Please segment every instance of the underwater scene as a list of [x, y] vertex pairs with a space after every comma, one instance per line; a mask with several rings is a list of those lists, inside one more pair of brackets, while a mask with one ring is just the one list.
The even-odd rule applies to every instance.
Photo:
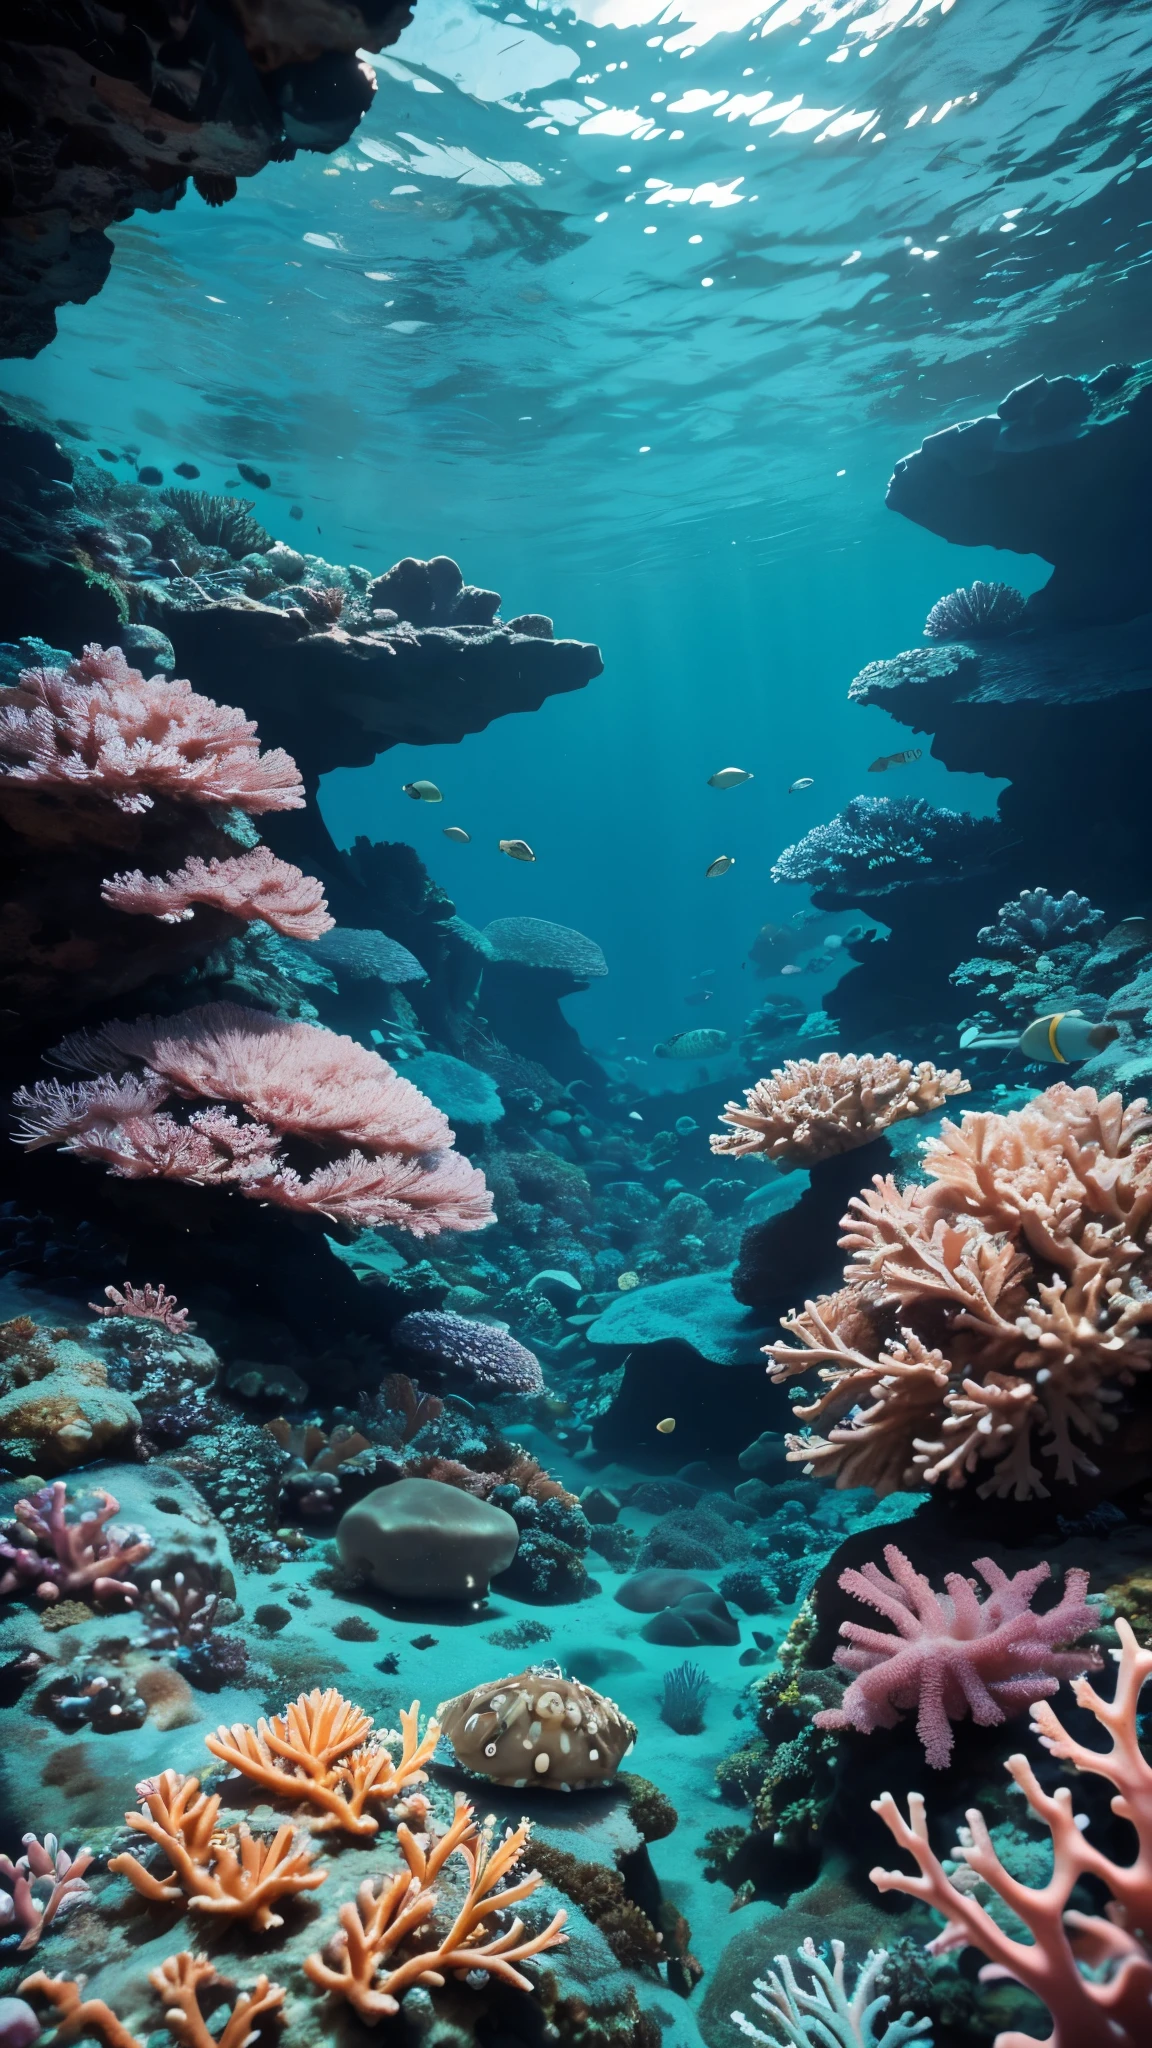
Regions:
[[1152, 2048], [1152, 0], [6, 0], [0, 47], [0, 2048], [1033, 2048]]

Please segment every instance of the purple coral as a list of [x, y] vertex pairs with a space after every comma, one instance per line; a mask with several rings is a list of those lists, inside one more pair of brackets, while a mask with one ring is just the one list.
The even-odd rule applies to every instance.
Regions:
[[[119, 1511], [119, 1502], [107, 1491], [96, 1492], [100, 1505], [69, 1522], [66, 1482], [58, 1481], [16, 1502], [8, 1536], [0, 1539], [0, 1597], [30, 1585], [44, 1602], [87, 1593], [98, 1602], [121, 1596], [132, 1602], [139, 1588], [119, 1575], [150, 1554], [152, 1539], [143, 1531], [116, 1531], [108, 1526]], [[31, 1537], [30, 1545], [16, 1541], [19, 1537]]]
[[926, 621], [923, 633], [931, 639], [974, 638], [992, 638], [1008, 633], [1019, 624], [1025, 610], [1025, 600], [1018, 590], [1003, 583], [976, 581], [971, 586], [959, 588], [945, 595], [932, 606]]
[[444, 1309], [411, 1312], [399, 1322], [393, 1334], [402, 1348], [429, 1367], [445, 1374], [458, 1374], [472, 1380], [478, 1389], [494, 1393], [542, 1394], [543, 1380], [537, 1356], [513, 1338], [506, 1324], [474, 1321]]
[[874, 1561], [842, 1572], [838, 1584], [893, 1622], [896, 1634], [844, 1620], [839, 1631], [849, 1646], [836, 1650], [835, 1663], [856, 1675], [838, 1707], [816, 1715], [817, 1727], [865, 1732], [898, 1726], [902, 1714], [918, 1706], [917, 1730], [930, 1767], [947, 1768], [953, 1747], [952, 1723], [970, 1714], [979, 1726], [994, 1726], [1054, 1694], [1062, 1680], [1101, 1666], [1095, 1650], [1059, 1650], [1098, 1624], [1099, 1612], [1084, 1599], [1089, 1573], [1076, 1567], [1067, 1572], [1061, 1601], [1042, 1615], [1030, 1606], [1037, 1588], [1051, 1575], [1047, 1562], [1009, 1577], [989, 1557], [973, 1561], [991, 1591], [987, 1600], [979, 1600], [975, 1582], [955, 1572], [946, 1576], [947, 1595], [938, 1595], [895, 1544], [885, 1546], [889, 1578]]
[[85, 1847], [72, 1856], [60, 1848], [57, 1837], [48, 1832], [42, 1842], [31, 1832], [22, 1837], [25, 1853], [14, 1862], [5, 1855], [0, 1855], [0, 1874], [11, 1886], [11, 1893], [0, 1893], [0, 1931], [23, 1930], [18, 1950], [27, 1951], [35, 1947], [48, 1926], [92, 1895], [82, 1876], [92, 1860], [91, 1851]]

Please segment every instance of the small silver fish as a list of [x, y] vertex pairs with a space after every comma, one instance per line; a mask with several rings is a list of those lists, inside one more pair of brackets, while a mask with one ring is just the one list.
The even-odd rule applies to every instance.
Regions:
[[802, 777], [797, 779], [790, 785], [787, 793], [794, 793], [806, 790], [814, 786], [814, 778], [808, 777]]
[[667, 1040], [656, 1045], [653, 1049], [655, 1056], [668, 1059], [707, 1059], [727, 1050], [730, 1043], [727, 1033], [718, 1028], [698, 1027], [674, 1034]]
[[414, 801], [430, 803], [439, 803], [443, 801], [442, 793], [436, 784], [428, 780], [422, 779], [404, 784], [401, 791]]
[[443, 827], [443, 835], [456, 843], [471, 843], [471, 836], [464, 828], [457, 826]]
[[499, 840], [498, 845], [499, 850], [515, 860], [526, 862], [535, 862], [536, 856], [525, 840], [515, 838]]
[[722, 790], [738, 786], [754, 778], [751, 772], [733, 766], [720, 769], [708, 777], [708, 786]]
[[705, 878], [717, 878], [727, 873], [735, 864], [734, 857], [723, 854], [714, 859], [707, 867], [705, 871]]

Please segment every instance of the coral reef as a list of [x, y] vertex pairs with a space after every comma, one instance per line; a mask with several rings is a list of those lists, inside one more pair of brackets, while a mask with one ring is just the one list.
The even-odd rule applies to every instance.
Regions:
[[896, 1726], [903, 1712], [918, 1707], [917, 1731], [930, 1767], [946, 1769], [953, 1749], [952, 1723], [970, 1714], [978, 1726], [994, 1726], [1057, 1692], [1060, 1681], [1100, 1667], [1098, 1651], [1061, 1649], [1097, 1625], [1097, 1610], [1085, 1601], [1088, 1572], [1069, 1568], [1059, 1604], [1039, 1614], [1032, 1606], [1033, 1596], [1051, 1573], [1046, 1563], [1009, 1577], [987, 1556], [973, 1562], [991, 1593], [981, 1601], [971, 1580], [957, 1571], [946, 1575], [947, 1594], [937, 1594], [895, 1544], [884, 1549], [888, 1577], [874, 1561], [841, 1573], [838, 1584], [892, 1623], [895, 1633], [845, 1619], [839, 1629], [845, 1643], [833, 1655], [838, 1668], [855, 1674], [838, 1707], [824, 1710], [815, 1717], [817, 1727], [864, 1731]]
[[940, 1108], [949, 1096], [968, 1091], [970, 1084], [957, 1071], [943, 1072], [925, 1060], [916, 1065], [891, 1054], [858, 1056], [827, 1052], [817, 1060], [789, 1061], [746, 1091], [744, 1108], [729, 1102], [720, 1118], [731, 1130], [710, 1137], [711, 1152], [735, 1156], [762, 1155], [783, 1169], [809, 1165], [866, 1144], [893, 1123]]
[[335, 1688], [314, 1689], [255, 1727], [238, 1724], [222, 1727], [204, 1740], [212, 1755], [261, 1787], [299, 1807], [317, 1809], [308, 1819], [314, 1833], [342, 1831], [354, 1836], [376, 1835], [380, 1822], [367, 1808], [370, 1802], [389, 1803], [403, 1790], [425, 1781], [423, 1765], [430, 1760], [440, 1736], [439, 1724], [431, 1720], [423, 1737], [418, 1737], [416, 1705], [400, 1714], [402, 1740], [399, 1758], [394, 1757], [363, 1710], [345, 1700]]
[[492, 961], [559, 976], [573, 988], [580, 988], [608, 973], [607, 963], [598, 944], [578, 931], [537, 917], [517, 916], [497, 919], [483, 929]]
[[[398, 2011], [402, 1993], [412, 1985], [443, 1985], [446, 1972], [465, 1978], [479, 1970], [527, 1991], [533, 1986], [516, 1966], [563, 1941], [564, 1912], [558, 1912], [543, 1931], [527, 1939], [520, 1919], [485, 1941], [486, 1922], [529, 1896], [542, 1880], [532, 1872], [499, 1889], [502, 1879], [513, 1871], [528, 1841], [530, 1826], [526, 1820], [494, 1845], [490, 1828], [477, 1825], [471, 1804], [461, 1800], [451, 1827], [442, 1835], [419, 1838], [402, 1822], [396, 1837], [405, 1862], [392, 1878], [364, 1882], [356, 1899], [340, 1908], [340, 1930], [324, 1952], [308, 1956], [303, 1969], [315, 1985], [348, 2002], [369, 2025]], [[434, 1882], [454, 1854], [462, 1858], [467, 1874], [467, 1892], [445, 1935], [402, 1960], [392, 1961], [399, 1949], [425, 1934], [438, 1902]]]
[[[285, 1995], [283, 1989], [260, 1975], [250, 1993], [240, 1994], [220, 2028], [218, 2013], [210, 2029], [199, 2003], [199, 1991], [215, 1989], [223, 1981], [208, 1958], [180, 1952], [149, 1973], [149, 1982], [161, 2001], [170, 2033], [186, 2048], [247, 2048], [259, 2030], [252, 2025], [265, 2014], [279, 2014]], [[52, 1978], [40, 1970], [22, 1982], [21, 1990], [47, 1999], [57, 2025], [52, 2042], [63, 2044], [94, 2033], [106, 2048], [144, 2048], [103, 2000], [85, 1997], [86, 1979]]]
[[[228, 1004], [216, 1003], [168, 1019], [142, 1018], [72, 1035], [55, 1052], [59, 1064], [98, 1077], [66, 1085], [42, 1081], [19, 1091], [14, 1103], [22, 1118], [16, 1140], [31, 1149], [53, 1144], [127, 1179], [165, 1178], [205, 1185], [233, 1185], [248, 1199], [350, 1223], [398, 1225], [417, 1236], [483, 1228], [491, 1219], [491, 1200], [480, 1172], [451, 1150], [453, 1136], [443, 1116], [376, 1053], [325, 1029]], [[303, 1141], [336, 1156], [304, 1178], [277, 1147], [283, 1139]], [[183, 1103], [201, 1097], [210, 1104], [181, 1121], [161, 1106], [174, 1095]], [[242, 1123], [215, 1105], [237, 1102], [251, 1121]]]
[[1042, 887], [1022, 890], [1017, 897], [1000, 906], [995, 925], [979, 929], [976, 940], [984, 954], [1014, 960], [1024, 960], [1076, 941], [1094, 942], [1101, 934], [1106, 921], [1104, 913], [1092, 906], [1086, 898], [1069, 889], [1059, 898]]
[[931, 639], [994, 638], [1010, 632], [1021, 623], [1025, 610], [1025, 600], [1014, 587], [1001, 583], [986, 583], [978, 580], [969, 586], [956, 589], [938, 600], [929, 611], [924, 629], [925, 635]]
[[472, 1384], [485, 1394], [538, 1394], [544, 1391], [539, 1361], [534, 1354], [514, 1339], [506, 1324], [480, 1322], [443, 1310], [422, 1310], [408, 1314], [396, 1326], [392, 1336], [401, 1350], [427, 1370]]
[[46, 1834], [42, 1842], [32, 1832], [22, 1836], [23, 1854], [13, 1862], [8, 1856], [0, 1856], [0, 1875], [12, 1890], [0, 1894], [0, 1931], [21, 1930], [20, 1953], [34, 1949], [49, 1927], [92, 1896], [83, 1874], [92, 1862], [92, 1854], [86, 1847], [71, 1855], [62, 1848], [55, 1834]]
[[84, 1593], [97, 1602], [120, 1598], [130, 1603], [138, 1597], [139, 1587], [122, 1575], [149, 1555], [153, 1547], [151, 1536], [139, 1531], [124, 1531], [108, 1526], [120, 1511], [118, 1499], [102, 1489], [97, 1492], [98, 1506], [69, 1521], [66, 1482], [58, 1481], [15, 1503], [15, 1522], [0, 1544], [0, 1597], [25, 1587], [33, 1589], [39, 1599], [49, 1604]]
[[154, 1781], [144, 1780], [137, 1789], [143, 1811], [125, 1814], [127, 1828], [144, 1835], [162, 1850], [172, 1868], [158, 1876], [126, 1851], [110, 1858], [107, 1868], [128, 1878], [138, 1893], [156, 1904], [183, 1903], [190, 1911], [219, 1920], [240, 1920], [265, 1932], [284, 1923], [274, 1908], [281, 1900], [314, 1890], [326, 1880], [326, 1870], [313, 1870], [314, 1851], [299, 1838], [293, 1824], [284, 1824], [268, 1842], [257, 1839], [243, 1822], [231, 1830], [218, 1826], [221, 1796], [202, 1793], [198, 1780], [167, 1769]]
[[[871, 1880], [882, 1891], [900, 1891], [934, 1908], [947, 1922], [931, 1947], [939, 1954], [971, 1943], [989, 1959], [982, 1977], [1015, 1979], [1048, 2006], [1053, 2024], [1048, 2048], [1070, 2048], [1107, 2039], [1119, 2048], [1139, 2048], [1147, 2039], [1152, 2000], [1152, 1965], [1145, 1933], [1152, 1921], [1149, 1871], [1152, 1848], [1152, 1769], [1140, 1751], [1137, 1716], [1140, 1690], [1152, 1672], [1152, 1653], [1140, 1650], [1123, 1617], [1116, 1622], [1121, 1652], [1113, 1700], [1105, 1702], [1084, 1677], [1074, 1683], [1077, 1705], [1091, 1714], [1110, 1738], [1110, 1748], [1096, 1752], [1068, 1735], [1047, 1701], [1033, 1709], [1034, 1728], [1051, 1755], [1080, 1772], [1099, 1776], [1116, 1789], [1113, 1807], [1133, 1828], [1138, 1844], [1136, 1860], [1120, 1865], [1094, 1846], [1077, 1820], [1069, 1787], [1045, 1791], [1025, 1755], [1010, 1757], [1006, 1768], [1034, 1815], [1050, 1829], [1053, 1860], [1051, 1877], [1035, 1889], [1012, 1878], [1001, 1864], [980, 1809], [969, 1809], [954, 1860], [966, 1868], [950, 1878], [930, 1846], [923, 1797], [911, 1792], [907, 1820], [887, 1792], [873, 1808], [918, 1868], [918, 1876], [899, 1870], [874, 1869]], [[1023, 1942], [1004, 1930], [972, 1893], [980, 1880], [1014, 1910], [1032, 1939]], [[1082, 1876], [1090, 1876], [1112, 1894], [1106, 1914], [1065, 1910]], [[1032, 2036], [1000, 2034], [998, 2048], [1019, 2048]]]
[[774, 882], [806, 884], [818, 892], [828, 907], [885, 897], [915, 882], [952, 883], [984, 869], [1004, 843], [1004, 834], [997, 821], [935, 806], [920, 797], [873, 798], [861, 796], [852, 799], [833, 820], [818, 826], [780, 854], [771, 871]]
[[531, 1784], [574, 1790], [612, 1778], [635, 1740], [636, 1728], [611, 1700], [575, 1680], [565, 1680], [558, 1665], [539, 1665], [501, 1680], [474, 1687], [437, 1707], [441, 1727], [461, 1763], [475, 1773], [518, 1788]]
[[320, 882], [275, 856], [267, 847], [260, 846], [246, 853], [221, 860], [191, 856], [181, 867], [162, 876], [146, 877], [140, 869], [115, 875], [102, 885], [102, 900], [125, 913], [151, 916], [168, 925], [192, 920], [195, 904], [206, 904], [246, 924], [259, 919], [284, 936], [312, 941], [333, 928]]
[[162, 1282], [155, 1286], [146, 1282], [141, 1289], [128, 1282], [122, 1290], [110, 1284], [105, 1289], [107, 1304], [88, 1304], [94, 1313], [101, 1318], [113, 1318], [160, 1325], [172, 1335], [181, 1336], [196, 1328], [189, 1320], [189, 1310], [178, 1305], [176, 1298], [167, 1291]]
[[732, 2013], [732, 2021], [747, 2038], [776, 2048], [776, 2044], [791, 2044], [791, 2048], [904, 2048], [909, 2041], [923, 2039], [931, 2023], [927, 2018], [915, 2020], [909, 2011], [879, 2027], [890, 2002], [887, 1995], [876, 1996], [889, 1958], [885, 1950], [870, 1952], [850, 1992], [845, 1979], [845, 1945], [838, 1938], [831, 1941], [831, 1964], [824, 1959], [809, 1936], [796, 1954], [812, 1983], [806, 1990], [797, 1979], [789, 1956], [775, 1956], [776, 1969], [754, 1983], [754, 2002], [770, 2018], [771, 2033], [739, 2012]]
[[829, 1434], [790, 1437], [789, 1457], [843, 1486], [959, 1488], [991, 1467], [976, 1489], [983, 1496], [1046, 1497], [1045, 1466], [1061, 1485], [1098, 1473], [1090, 1452], [1115, 1426], [1114, 1408], [1124, 1388], [1152, 1365], [1152, 1340], [1141, 1334], [1152, 1314], [1141, 1276], [1152, 1200], [1151, 1122], [1142, 1099], [1125, 1108], [1119, 1098], [1057, 1084], [1018, 1111], [969, 1113], [926, 1145], [923, 1162], [929, 1183], [900, 1190], [889, 1176], [851, 1202], [841, 1245], [853, 1254], [841, 1289], [788, 1317], [785, 1327], [801, 1343], [766, 1346], [778, 1383], [819, 1364], [824, 1391], [796, 1413], [803, 1422], [830, 1421]]

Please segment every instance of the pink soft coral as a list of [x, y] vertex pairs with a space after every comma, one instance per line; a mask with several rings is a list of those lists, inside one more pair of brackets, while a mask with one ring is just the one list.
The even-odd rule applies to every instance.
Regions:
[[312, 941], [333, 928], [335, 920], [329, 916], [321, 882], [275, 856], [268, 847], [261, 846], [236, 857], [205, 860], [193, 855], [181, 867], [162, 876], [147, 877], [140, 869], [117, 875], [103, 883], [101, 894], [106, 903], [128, 913], [150, 915], [166, 923], [184, 922], [194, 917], [194, 904], [207, 904], [247, 923], [260, 919], [285, 936]]
[[947, 1768], [953, 1747], [952, 1723], [970, 1714], [977, 1725], [996, 1725], [1057, 1691], [1061, 1679], [1100, 1667], [1095, 1651], [1058, 1650], [1099, 1623], [1098, 1612], [1084, 1600], [1089, 1573], [1076, 1567], [1067, 1572], [1061, 1602], [1041, 1615], [1030, 1607], [1035, 1591], [1051, 1574], [1046, 1562], [1010, 1578], [988, 1557], [974, 1563], [991, 1590], [988, 1599], [979, 1600], [974, 1583], [956, 1572], [946, 1575], [947, 1595], [938, 1595], [895, 1544], [884, 1551], [890, 1578], [873, 1562], [843, 1571], [838, 1584], [894, 1623], [896, 1634], [845, 1620], [839, 1630], [850, 1647], [837, 1649], [834, 1662], [856, 1675], [839, 1706], [816, 1715], [818, 1727], [864, 1731], [897, 1726], [903, 1713], [918, 1705], [917, 1729], [930, 1767]]
[[137, 813], [150, 808], [157, 797], [237, 807], [252, 814], [302, 807], [306, 799], [296, 765], [281, 748], [261, 755], [253, 720], [196, 692], [186, 680], [144, 676], [129, 665], [122, 651], [92, 644], [64, 670], [40, 668], [25, 670], [0, 715], [0, 780], [48, 791], [88, 792], [108, 799], [123, 812]]
[[[69, 1522], [66, 1482], [58, 1481], [15, 1503], [11, 1540], [0, 1540], [0, 1565], [6, 1566], [0, 1579], [0, 1597], [24, 1586], [32, 1586], [41, 1600], [48, 1602], [85, 1593], [98, 1601], [119, 1596], [134, 1601], [139, 1588], [119, 1576], [147, 1556], [153, 1547], [151, 1538], [139, 1531], [118, 1531], [108, 1526], [119, 1512], [119, 1503], [108, 1491], [97, 1491], [98, 1507]], [[21, 1537], [32, 1539], [25, 1545], [16, 1540]]]
[[189, 1310], [179, 1306], [175, 1297], [162, 1284], [145, 1283], [141, 1289], [126, 1281], [123, 1291], [111, 1284], [104, 1289], [109, 1306], [90, 1302], [89, 1306], [98, 1317], [148, 1322], [161, 1326], [173, 1335], [181, 1336], [196, 1328], [189, 1321]]
[[[1073, 1686], [1078, 1706], [1092, 1714], [1112, 1741], [1107, 1751], [1091, 1751], [1068, 1735], [1047, 1702], [1034, 1708], [1034, 1728], [1051, 1754], [1077, 1771], [1101, 1777], [1116, 1789], [1113, 1809], [1135, 1832], [1138, 1853], [1130, 1864], [1116, 1864], [1088, 1840], [1066, 1785], [1046, 1793], [1024, 1755], [1010, 1756], [1006, 1769], [1052, 1837], [1053, 1869], [1051, 1879], [1036, 1891], [1010, 1876], [1001, 1863], [982, 1812], [971, 1808], [954, 1857], [967, 1868], [950, 1877], [930, 1846], [922, 1795], [911, 1793], [907, 1821], [888, 1792], [874, 1803], [874, 1810], [918, 1866], [918, 1875], [875, 1868], [870, 1877], [879, 1890], [903, 1892], [940, 1912], [947, 1924], [928, 1950], [933, 1954], [973, 1944], [990, 1959], [980, 1975], [986, 1980], [1009, 1978], [1027, 1987], [1048, 2006], [1054, 2026], [1044, 2041], [1018, 2031], [998, 2034], [993, 2048], [1147, 2048], [1152, 2032], [1152, 1768], [1142, 1754], [1137, 1729], [1139, 1694], [1152, 1672], [1152, 1652], [1140, 1649], [1127, 1622], [1118, 1616], [1119, 1670], [1114, 1697], [1109, 1703], [1083, 1678]], [[1103, 1883], [1113, 1895], [1104, 1917], [1065, 1909], [1077, 1883], [1084, 1875]], [[1032, 1935], [1030, 1943], [1012, 1938], [973, 1894], [981, 1882], [1011, 1908]]]
[[[22, 1117], [17, 1140], [29, 1147], [56, 1144], [78, 1156], [102, 1162], [121, 1179], [168, 1178], [199, 1185], [232, 1184], [251, 1199], [362, 1226], [396, 1225], [418, 1236], [482, 1228], [492, 1220], [492, 1200], [481, 1173], [453, 1151], [454, 1137], [442, 1113], [373, 1051], [322, 1028], [227, 1004], [214, 1004], [168, 1019], [143, 1018], [71, 1036], [56, 1051], [61, 1064], [96, 1073], [96, 1080], [64, 1086], [54, 1081], [18, 1091], [14, 1105]], [[308, 1142], [323, 1155], [307, 1176], [278, 1149], [284, 1137]], [[162, 1104], [173, 1096], [207, 1103], [184, 1120]], [[223, 1102], [238, 1103], [244, 1119], [218, 1106]]]

